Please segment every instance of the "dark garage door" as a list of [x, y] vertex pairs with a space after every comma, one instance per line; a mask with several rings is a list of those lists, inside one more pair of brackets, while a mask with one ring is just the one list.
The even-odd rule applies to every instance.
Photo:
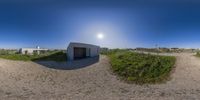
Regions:
[[74, 58], [75, 60], [79, 59], [86, 58], [86, 48], [75, 47], [74, 50]]

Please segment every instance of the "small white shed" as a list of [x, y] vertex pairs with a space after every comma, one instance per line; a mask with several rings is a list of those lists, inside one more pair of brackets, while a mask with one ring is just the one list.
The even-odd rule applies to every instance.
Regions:
[[67, 57], [69, 58], [67, 58], [69, 61], [74, 60], [82, 59], [90, 57], [95, 57], [99, 56], [100, 51], [100, 47], [95, 45], [82, 43], [71, 42], [68, 47], [67, 50]]
[[38, 54], [40, 54], [40, 52], [44, 52], [49, 50], [47, 49], [42, 49], [38, 46], [35, 48], [20, 48], [19, 53], [23, 54], [27, 54], [32, 55], [35, 53]]

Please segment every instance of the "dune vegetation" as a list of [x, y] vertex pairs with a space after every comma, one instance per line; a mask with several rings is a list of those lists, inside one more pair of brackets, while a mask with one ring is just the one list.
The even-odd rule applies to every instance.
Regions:
[[197, 51], [196, 56], [200, 57], [200, 52], [198, 52]]
[[149, 83], [154, 83], [163, 82], [167, 80], [169, 78], [171, 70], [172, 70], [175, 63], [176, 58], [172, 56], [163, 56], [147, 54], [136, 53], [131, 51], [123, 50], [112, 50], [107, 53], [110, 59], [110, 62], [112, 66], [112, 70], [123, 79], [129, 82], [134, 83], [140, 84]]
[[67, 57], [66, 58], [66, 53], [65, 53], [62, 51], [50, 51], [48, 52], [47, 52], [43, 54], [37, 55], [38, 54], [30, 55], [14, 54], [6, 54], [8, 53], [4, 54], [0, 54], [0, 58], [12, 60], [28, 61], [58, 61], [63, 62], [61, 61], [66, 61]]

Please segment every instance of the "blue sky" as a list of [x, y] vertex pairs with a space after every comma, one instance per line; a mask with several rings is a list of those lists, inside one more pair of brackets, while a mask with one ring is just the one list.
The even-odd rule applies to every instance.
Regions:
[[[15, 2], [0, 2], [0, 48], [11, 48], [30, 47], [34, 47], [38, 45], [45, 48], [67, 48], [68, 42], [81, 42], [95, 44], [105, 47], [114, 48], [123, 48], [146, 47], [153, 47], [157, 44], [162, 47], [177, 47], [196, 48], [200, 48], [200, 2], [196, 1], [185, 1], [175, 0], [171, 1], [163, 0], [161, 1], [157, 0], [147, 1], [139, 0], [141, 1], [125, 0], [90, 0], [46, 1], [45, 0], [41, 2], [32, 1], [26, 2], [27, 1]], [[103, 33], [105, 38], [100, 40], [96, 37], [98, 33]]]

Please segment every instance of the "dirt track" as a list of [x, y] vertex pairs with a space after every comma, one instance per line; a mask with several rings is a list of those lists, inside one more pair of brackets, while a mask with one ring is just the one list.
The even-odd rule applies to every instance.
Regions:
[[150, 85], [145, 85], [141, 86], [137, 85], [124, 83], [117, 79], [117, 77], [109, 70], [110, 66], [107, 57], [103, 56], [100, 58], [100, 62], [87, 67], [75, 70], [59, 70], [48, 68], [33, 62], [26, 62], [12, 61], [0, 59], [0, 96], [1, 100], [6, 99], [20, 99], [25, 100], [29, 99], [50, 100], [48, 99], [57, 100], [138, 100], [136, 99], [143, 100], [196, 100], [200, 99], [200, 59], [193, 56], [193, 54], [185, 53], [180, 54], [173, 54], [177, 56], [176, 68], [172, 75], [171, 74], [172, 79], [166, 83], [162, 84]]

